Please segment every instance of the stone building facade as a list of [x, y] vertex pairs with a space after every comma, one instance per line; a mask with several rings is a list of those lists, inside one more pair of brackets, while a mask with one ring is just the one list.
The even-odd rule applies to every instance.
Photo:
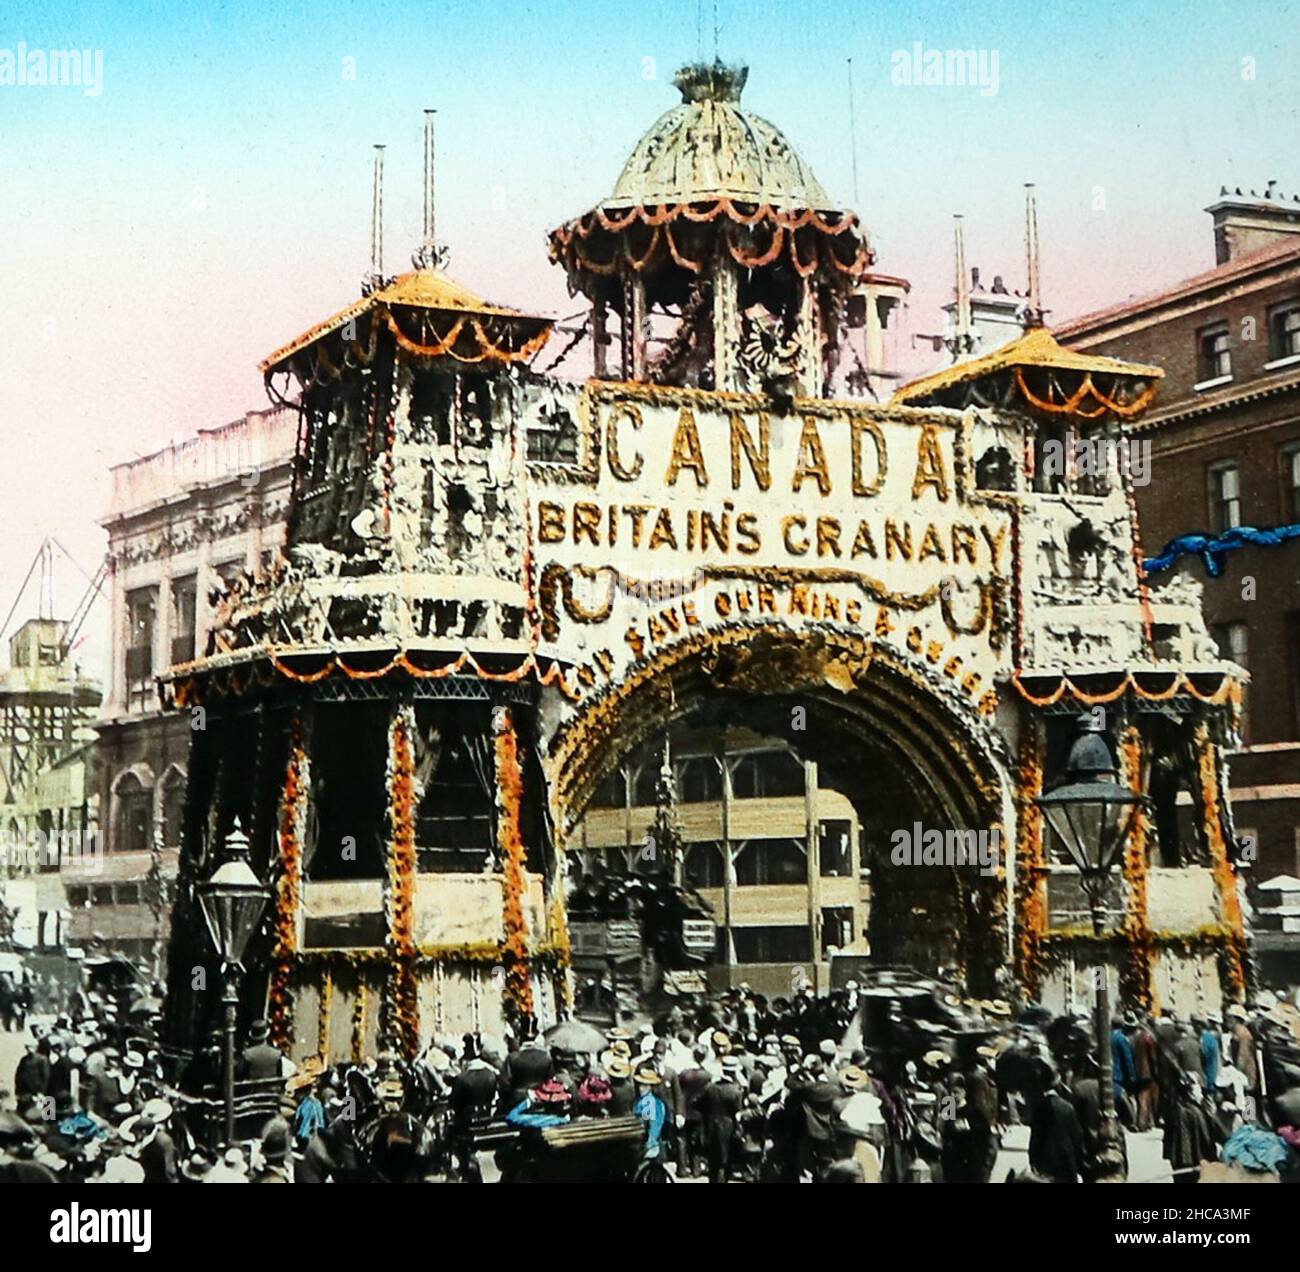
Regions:
[[158, 875], [169, 890], [175, 881], [192, 721], [163, 712], [155, 677], [205, 653], [212, 628], [211, 594], [238, 577], [264, 575], [283, 545], [297, 414], [273, 408], [255, 411], [143, 457], [113, 467], [110, 510], [100, 523], [107, 533], [110, 562], [110, 658], [105, 699], [99, 722], [97, 797], [104, 854], [102, 877], [64, 872], [77, 933], [88, 942], [148, 960], [167, 937], [171, 901], [158, 895]]

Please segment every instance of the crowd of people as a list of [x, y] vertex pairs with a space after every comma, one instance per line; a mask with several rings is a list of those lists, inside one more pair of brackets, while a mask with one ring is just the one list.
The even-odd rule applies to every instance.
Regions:
[[[1008, 1126], [1027, 1129], [1029, 1167], [1011, 1173], [1018, 1181], [1095, 1181], [1105, 1170], [1100, 1079], [1090, 1019], [939, 992], [958, 1028], [907, 1029], [897, 1002], [883, 1016], [894, 1045], [863, 1038], [862, 990], [852, 984], [822, 997], [807, 990], [771, 1000], [744, 985], [720, 995], [679, 1001], [653, 1019], [599, 1030], [573, 1021], [542, 1034], [526, 1019], [511, 1036], [435, 1037], [409, 1062], [389, 1054], [328, 1066], [319, 1056], [294, 1065], [271, 1044], [266, 1021], [254, 1022], [239, 1052], [237, 1077], [270, 1087], [278, 1107], [224, 1148], [203, 1132], [193, 1112], [219, 1094], [219, 1037], [177, 1069], [155, 1042], [160, 1004], [157, 988], [130, 1003], [81, 993], [50, 1021], [32, 1021], [26, 1049], [0, 1099], [0, 1182], [392, 1182], [538, 1179], [538, 1158], [562, 1142], [609, 1150], [615, 1176], [637, 1182], [990, 1182]], [[1203, 1163], [1223, 1161], [1294, 1178], [1300, 1158], [1300, 1013], [1287, 1001], [1263, 994], [1257, 1002], [1213, 1016], [1116, 1019], [1111, 1038], [1114, 1107], [1132, 1132], [1163, 1128], [1164, 1156], [1175, 1178], [1195, 1180]]]

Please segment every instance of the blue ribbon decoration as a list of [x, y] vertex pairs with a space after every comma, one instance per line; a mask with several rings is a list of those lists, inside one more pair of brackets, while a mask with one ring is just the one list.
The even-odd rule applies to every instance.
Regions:
[[1246, 546], [1278, 546], [1292, 539], [1300, 539], [1300, 523], [1283, 526], [1262, 529], [1248, 526], [1234, 527], [1216, 535], [1190, 534], [1177, 537], [1167, 543], [1159, 554], [1145, 559], [1143, 566], [1144, 574], [1149, 575], [1168, 569], [1183, 555], [1199, 555], [1209, 577], [1216, 578], [1222, 575], [1225, 567], [1225, 553]]

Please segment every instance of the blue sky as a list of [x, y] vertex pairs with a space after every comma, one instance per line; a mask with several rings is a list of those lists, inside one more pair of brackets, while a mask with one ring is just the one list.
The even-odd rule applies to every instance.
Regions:
[[[265, 402], [255, 364], [262, 355], [354, 296], [367, 259], [370, 144], [387, 142], [387, 267], [401, 266], [418, 237], [421, 108], [439, 108], [439, 236], [452, 246], [451, 273], [483, 294], [522, 306], [569, 313], [562, 277], [546, 262], [545, 231], [607, 193], [636, 137], [677, 100], [671, 74], [699, 51], [697, 4], [232, 3], [226, 4], [17, 2], [0, 12], [0, 50], [82, 47], [104, 51], [103, 91], [0, 86], [0, 277], [8, 284], [0, 316], [0, 424], [10, 442], [9, 497], [0, 504], [0, 593], [5, 609], [42, 534], [54, 532], [90, 567], [101, 550], [106, 466]], [[718, 0], [719, 54], [751, 65], [745, 104], [780, 125], [836, 199], [853, 204], [847, 58], [853, 58], [859, 210], [877, 245], [880, 268], [912, 278], [911, 330], [933, 331], [951, 285], [951, 213], [966, 214], [968, 261], [1022, 286], [1022, 183], [1038, 183], [1045, 297], [1057, 319], [1162, 285], [1214, 263], [1206, 206], [1224, 184], [1300, 190], [1300, 31], [1295, 5], [1236, 0], [1229, 6], [1168, 0], [1060, 5]], [[891, 84], [891, 56], [919, 41], [926, 48], [997, 52], [998, 92]], [[713, 3], [705, 2], [703, 53], [712, 56]]]

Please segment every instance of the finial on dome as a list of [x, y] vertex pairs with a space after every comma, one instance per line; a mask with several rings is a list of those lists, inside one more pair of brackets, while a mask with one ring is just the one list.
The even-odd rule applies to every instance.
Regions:
[[674, 77], [674, 84], [680, 90], [684, 103], [691, 103], [709, 100], [738, 103], [748, 77], [748, 67], [744, 65], [729, 66], [716, 59], [713, 63], [693, 63], [683, 66]]

